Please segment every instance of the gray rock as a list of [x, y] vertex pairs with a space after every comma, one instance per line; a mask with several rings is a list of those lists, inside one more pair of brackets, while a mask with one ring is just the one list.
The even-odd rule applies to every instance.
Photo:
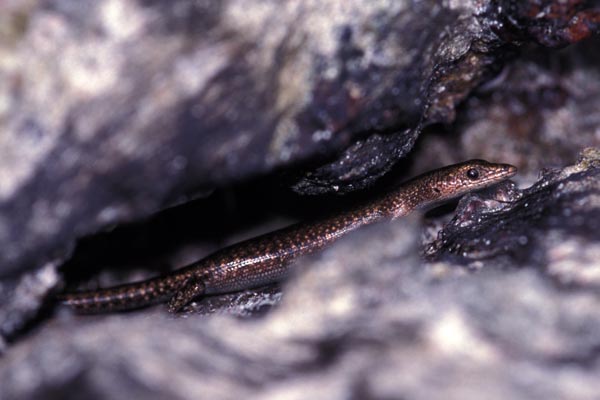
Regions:
[[[500, 66], [511, 38], [501, 36], [503, 26], [518, 40], [532, 39], [548, 44], [537, 36], [527, 37], [531, 11], [525, 7], [499, 7], [493, 2], [380, 1], [320, 2], [306, 4], [237, 0], [218, 2], [182, 0], [129, 2], [80, 0], [32, 1], [3, 4], [0, 77], [0, 141], [0, 275], [36, 269], [48, 262], [66, 258], [76, 239], [117, 224], [137, 220], [169, 205], [200, 195], [206, 190], [282, 170], [299, 172], [302, 178], [293, 186], [302, 193], [347, 192], [367, 187], [410, 151], [423, 125], [454, 120], [456, 105]], [[551, 17], [535, 19], [535, 26], [554, 38], [553, 45], [573, 43], [594, 31], [594, 9], [571, 4], [563, 6]], [[580, 33], [577, 37], [561, 35], [565, 26]], [[309, 167], [325, 161], [331, 162], [310, 171]]]
[[[584, 146], [599, 147], [600, 107], [597, 37], [560, 52], [526, 46], [520, 53], [514, 47], [528, 41], [555, 47], [577, 42], [599, 28], [594, 2], [538, 2], [493, 1], [413, 2], [404, 1], [283, 3], [272, 1], [27, 1], [0, 3], [0, 351], [0, 398], [447, 398], [595, 398], [598, 373], [598, 273], [600, 220], [597, 151], [588, 149], [576, 166], [564, 168]], [[197, 300], [180, 316], [168, 316], [162, 306], [126, 314], [78, 317], [53, 308], [47, 297], [73, 270], [56, 271], [82, 237], [101, 231], [119, 245], [115, 257], [153, 229], [152, 221], [139, 222], [161, 209], [242, 185], [254, 186], [254, 178], [264, 176], [304, 194], [347, 193], [370, 185], [410, 152], [423, 129], [426, 133], [407, 161], [384, 179], [383, 188], [396, 176], [407, 178], [409, 167], [424, 170], [472, 157], [511, 162], [520, 168], [521, 189], [510, 182], [462, 200], [452, 221], [439, 213], [428, 216], [425, 233], [418, 218], [363, 229], [320, 255], [299, 262], [296, 276], [283, 285]], [[196, 224], [205, 235], [190, 253], [149, 244], [130, 270], [89, 258], [111, 248], [93, 251], [73, 268], [84, 275], [99, 272], [101, 284], [153, 274], [165, 257], [176, 267], [233, 240], [246, 221], [232, 227], [226, 221], [255, 212], [264, 229], [270, 205], [236, 205], [237, 213], [219, 212], [219, 234], [201, 218]], [[174, 236], [187, 246], [196, 236], [167, 228], [160, 238]], [[182, 206], [183, 219], [195, 219], [193, 209], [210, 203]], [[273, 189], [254, 195], [254, 203], [265, 203]], [[325, 207], [319, 200], [302, 200], [305, 209]], [[489, 80], [510, 58], [517, 58], [498, 77]], [[136, 229], [112, 229], [136, 221]], [[222, 209], [208, 205], [206, 215]], [[554, 166], [537, 179], [539, 169]], [[87, 250], [81, 242], [75, 255]]]
[[[319, 255], [299, 261], [292, 280], [284, 286], [281, 304], [261, 318], [236, 318], [226, 315], [200, 315], [206, 308], [180, 316], [168, 316], [161, 307], [130, 314], [84, 317], [61, 313], [37, 330], [32, 336], [8, 349], [0, 365], [0, 385], [6, 398], [84, 397], [89, 398], [311, 398], [367, 398], [480, 399], [483, 392], [489, 399], [593, 399], [597, 394], [600, 298], [594, 273], [598, 261], [583, 266], [578, 249], [586, 249], [588, 256], [600, 251], [598, 231], [587, 229], [597, 224], [600, 188], [600, 151], [589, 149], [577, 165], [547, 174], [529, 190], [507, 192], [508, 185], [462, 199], [456, 218], [441, 233], [437, 250], [429, 256], [438, 259], [450, 251], [455, 262], [437, 261], [424, 264], [419, 254], [419, 217], [369, 227], [347, 237]], [[534, 254], [545, 255], [547, 268], [542, 268], [538, 258], [524, 258], [520, 250], [533, 244], [507, 241], [507, 237], [522, 237], [541, 230]], [[557, 276], [577, 276], [569, 267], [580, 272], [577, 286], [557, 280]], [[478, 245], [495, 251], [479, 252]], [[261, 295], [272, 299], [271, 289]], [[461, 242], [461, 252], [452, 251]]]
[[[177, 201], [194, 196], [195, 191], [229, 184], [340, 151], [369, 130], [415, 125], [427, 103], [428, 82], [436, 64], [457, 60], [469, 50], [470, 37], [460, 16], [474, 11], [468, 2], [448, 8], [424, 4], [414, 9], [409, 2], [333, 2], [282, 5], [278, 2], [247, 1], [201, 2], [182, 0], [173, 2], [147, 1], [132, 2], [71, 0], [42, 2], [7, 9], [23, 20], [24, 30], [14, 30], [2, 53], [8, 58], [0, 71], [2, 107], [0, 214], [0, 272], [6, 274], [37, 267], [49, 260], [65, 256], [75, 239], [115, 224], [136, 220]], [[363, 188], [362, 180], [372, 181], [409, 150], [417, 133], [409, 133], [387, 145], [399, 149], [388, 154], [378, 145], [346, 168], [370, 162], [350, 183]], [[424, 51], [430, 53], [442, 43], [443, 47], [434, 56], [416, 57]], [[480, 74], [472, 72], [474, 86]], [[449, 36], [455, 29], [466, 33]]]

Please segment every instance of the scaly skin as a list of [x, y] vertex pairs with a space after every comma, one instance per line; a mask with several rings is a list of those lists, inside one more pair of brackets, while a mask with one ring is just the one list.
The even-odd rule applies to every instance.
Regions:
[[260, 286], [279, 281], [286, 276], [293, 261], [300, 256], [312, 253], [319, 250], [359, 227], [383, 220], [392, 220], [406, 215], [416, 209], [421, 209], [497, 183], [515, 175], [516, 167], [506, 164], [496, 164], [481, 160], [471, 160], [425, 173], [407, 182], [391, 193], [367, 203], [321, 220], [293, 225], [222, 249], [199, 261], [165, 276], [110, 288], [61, 294], [58, 298], [77, 312], [84, 313], [106, 312], [138, 308], [161, 302], [169, 301], [168, 310], [175, 313], [198, 296], [232, 292]]

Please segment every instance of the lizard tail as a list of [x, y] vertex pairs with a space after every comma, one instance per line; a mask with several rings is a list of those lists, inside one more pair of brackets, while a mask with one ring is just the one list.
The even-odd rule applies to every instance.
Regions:
[[84, 291], [63, 293], [56, 296], [57, 300], [79, 314], [89, 314], [137, 309], [168, 300], [183, 283], [178, 277], [160, 277], [141, 282], [129, 284], [103, 289]]

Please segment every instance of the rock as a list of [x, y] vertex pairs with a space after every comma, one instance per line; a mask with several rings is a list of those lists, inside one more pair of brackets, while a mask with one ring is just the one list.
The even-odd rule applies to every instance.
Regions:
[[[509, 41], [500, 38], [504, 20], [514, 20], [500, 9], [517, 13], [519, 40], [527, 40], [527, 7], [499, 7], [493, 2], [424, 2], [413, 5], [409, 2], [317, 2], [304, 5], [240, 1], [213, 2], [182, 0], [171, 2], [149, 1], [65, 1], [6, 3], [1, 48], [0, 80], [7, 83], [1, 87], [0, 206], [0, 273], [6, 275], [33, 269], [67, 256], [76, 239], [117, 224], [138, 220], [168, 205], [201, 195], [205, 190], [286, 169], [304, 176], [293, 186], [302, 193], [348, 192], [369, 186], [409, 152], [423, 125], [454, 120], [456, 105], [501, 66]], [[592, 33], [594, 9], [572, 1], [535, 24], [549, 35], [566, 24], [573, 29], [583, 24]], [[582, 34], [562, 38], [559, 44], [568, 44], [586, 36]], [[308, 168], [328, 159], [331, 163], [307, 172]]]
[[[581, 40], [598, 30], [598, 8], [593, 1], [514, 1], [390, 2], [324, 1], [299, 4], [251, 0], [203, 1], [29, 0], [0, 3], [0, 351], [0, 398], [98, 397], [213, 398], [349, 397], [408, 398], [550, 398], [589, 399], [596, 398], [598, 331], [598, 157], [595, 150], [588, 150], [574, 167], [564, 168], [584, 146], [599, 146], [598, 36], [558, 52], [538, 46], [561, 47]], [[267, 229], [271, 218], [297, 219], [340, 206], [349, 196], [301, 198], [277, 192], [280, 185], [302, 194], [348, 194], [371, 186], [366, 196], [389, 187], [396, 178], [470, 158], [482, 158], [519, 165], [518, 182], [525, 190], [510, 182], [463, 199], [452, 221], [438, 211], [428, 216], [426, 233], [415, 219], [363, 230], [320, 255], [300, 262], [297, 276], [284, 285], [201, 299], [188, 308], [182, 318], [168, 315], [161, 306], [135, 313], [79, 318], [54, 309], [48, 296], [66, 284], [129, 281], [182, 265], [234, 240], [247, 228]], [[426, 238], [425, 261], [420, 258], [422, 236]]]
[[135, 313], [87, 317], [59, 314], [25, 340], [10, 347], [0, 365], [0, 385], [6, 398], [34, 398], [73, 393], [92, 398], [284, 398], [347, 398], [350, 394], [364, 398], [410, 398], [479, 399], [484, 392], [489, 399], [546, 397], [550, 398], [591, 399], [596, 396], [600, 318], [597, 312], [600, 303], [593, 263], [581, 263], [583, 248], [589, 256], [600, 251], [597, 229], [600, 186], [600, 150], [588, 149], [576, 166], [546, 173], [536, 185], [521, 192], [509, 184], [462, 199], [456, 216], [444, 229], [428, 264], [419, 255], [419, 218], [408, 218], [359, 230], [318, 255], [299, 261], [294, 278], [284, 286], [281, 304], [260, 318], [236, 318], [226, 315], [201, 316], [196, 305], [196, 313], [177, 317], [167, 315], [161, 306]]
[[[596, 200], [600, 190], [600, 150], [589, 148], [583, 152], [577, 165], [561, 170], [545, 170], [542, 178], [531, 187], [521, 192], [515, 189], [513, 183], [506, 183], [487, 191], [476, 197], [464, 198], [459, 206], [457, 215], [440, 233], [439, 239], [430, 246], [429, 255], [432, 260], [454, 258], [458, 261], [484, 265], [494, 264], [496, 268], [530, 267], [536, 269], [556, 269], [552, 263], [560, 262], [562, 252], [577, 254], [580, 259], [577, 268], [580, 274], [592, 276], [595, 269], [588, 270], [594, 262], [582, 262], [593, 254], [595, 246], [600, 239], [600, 203]], [[487, 212], [491, 203], [500, 207], [493, 212]], [[506, 258], [495, 256], [499, 254], [507, 254]], [[587, 285], [598, 282], [591, 280]]]

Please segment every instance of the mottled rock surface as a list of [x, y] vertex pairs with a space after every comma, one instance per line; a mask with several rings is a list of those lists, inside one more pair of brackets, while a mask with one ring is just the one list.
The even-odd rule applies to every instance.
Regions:
[[[584, 147], [600, 147], [599, 37], [587, 38], [598, 29], [599, 5], [594, 1], [324, 1], [288, 2], [244, 0], [211, 1], [11, 0], [0, 2], [0, 337], [0, 398], [412, 398], [477, 399], [534, 398], [595, 399], [598, 379], [600, 250], [599, 170], [597, 150], [587, 150], [576, 165], [569, 167]], [[346, 194], [382, 181], [359, 196], [368, 197], [413, 174], [472, 157], [514, 163], [521, 172], [511, 181], [461, 201], [454, 217], [442, 211], [358, 232], [324, 253], [299, 263], [296, 276], [284, 285], [198, 300], [181, 317], [169, 316], [161, 306], [132, 313], [82, 318], [54, 308], [47, 294], [64, 286], [105, 286], [152, 276], [197, 259], [224, 245], [282, 225], [343, 207], [350, 196], [301, 196], [292, 194]]]
[[[422, 127], [437, 122], [453, 122], [456, 106], [475, 87], [502, 67], [511, 41], [541, 40], [523, 27], [541, 11], [488, 1], [439, 2], [435, 1], [311, 2], [282, 4], [276, 1], [145, 1], [87, 0], [35, 1], [2, 3], [4, 27], [0, 39], [0, 128], [3, 133], [0, 139], [0, 274], [38, 268], [54, 258], [64, 257], [76, 239], [114, 224], [136, 220], [177, 201], [202, 194], [202, 190], [237, 182], [288, 167], [304, 176], [294, 187], [303, 193], [344, 192], [363, 188], [379, 177], [410, 150]], [[536, 29], [549, 35], [568, 27], [586, 26], [577, 37], [556, 36], [553, 45], [572, 43], [594, 32], [595, 10], [587, 2], [571, 1], [543, 18], [535, 17]], [[330, 158], [332, 163], [307, 173], [307, 168]]]
[[[419, 218], [409, 218], [360, 230], [321, 254], [298, 263], [296, 277], [284, 286], [282, 303], [261, 318], [235, 318], [225, 315], [202, 315], [211, 299], [201, 301], [187, 318], [168, 316], [162, 306], [142, 312], [107, 316], [79, 317], [61, 313], [7, 352], [0, 365], [0, 384], [7, 398], [207, 398], [255, 398], [259, 399], [354, 398], [480, 399], [483, 392], [490, 399], [596, 399], [599, 368], [600, 327], [597, 256], [600, 251], [600, 151], [591, 149], [578, 165], [545, 175], [534, 187], [521, 191], [502, 187], [462, 199], [457, 216], [442, 232], [433, 259], [451, 250], [456, 262], [423, 263], [419, 249]], [[263, 296], [263, 308], [274, 298], [270, 289], [249, 297]], [[476, 220], [481, 228], [472, 230]], [[454, 251], [461, 242], [461, 252]]]
[[[478, 83], [494, 57], [467, 57], [475, 36], [487, 38], [493, 32], [478, 27], [475, 6], [466, 1], [446, 8], [427, 1], [417, 6], [405, 1], [288, 3], [273, 1], [134, 1], [63, 0], [25, 3], [6, 8], [14, 14], [14, 29], [5, 33], [1, 73], [2, 84], [0, 179], [0, 273], [36, 268], [53, 255], [62, 256], [76, 238], [114, 224], [135, 220], [199, 192], [306, 162], [322, 161], [377, 129], [401, 132], [367, 139], [391, 144], [354, 144], [355, 161], [344, 164], [345, 178], [340, 168], [332, 170], [335, 176], [318, 181], [328, 188], [352, 185], [359, 188], [382, 174], [411, 148], [418, 133], [413, 130], [428, 108], [432, 119], [451, 121], [454, 105]], [[453, 74], [439, 72], [442, 65], [459, 63], [466, 57], [470, 62], [467, 82], [437, 88], [434, 74], [451, 81]], [[436, 106], [431, 106], [430, 92], [436, 92]]]

